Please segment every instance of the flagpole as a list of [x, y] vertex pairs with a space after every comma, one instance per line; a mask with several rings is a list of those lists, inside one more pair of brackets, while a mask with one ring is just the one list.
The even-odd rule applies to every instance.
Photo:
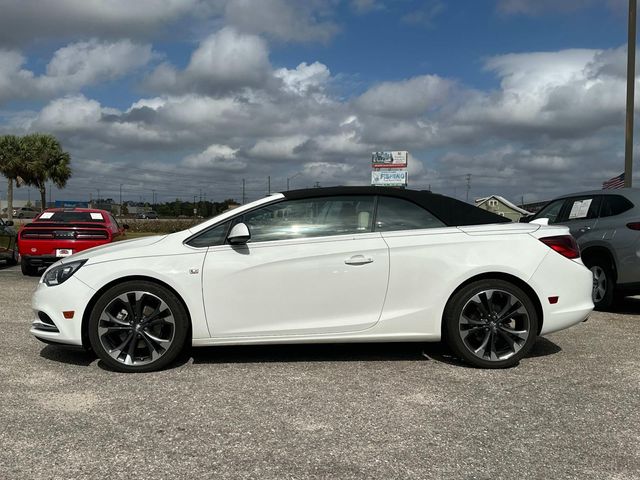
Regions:
[[636, 30], [636, 20], [637, 0], [629, 0], [628, 33], [627, 83], [626, 114], [625, 137], [625, 158], [624, 187], [632, 187], [633, 151], [634, 102], [635, 72]]

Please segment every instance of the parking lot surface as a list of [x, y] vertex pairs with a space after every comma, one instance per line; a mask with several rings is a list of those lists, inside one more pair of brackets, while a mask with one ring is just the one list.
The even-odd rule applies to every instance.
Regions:
[[170, 370], [149, 374], [126, 375], [108, 371], [89, 353], [41, 344], [27, 333], [31, 319], [30, 298], [38, 279], [22, 277], [18, 266], [0, 269], [0, 479], [88, 478], [219, 478], [301, 479], [305, 478], [456, 479], [640, 479], [640, 299], [629, 298], [613, 313], [594, 313], [588, 322], [539, 340], [531, 354], [514, 369], [491, 371], [468, 368], [450, 357], [443, 345], [416, 344], [228, 347], [194, 349]]

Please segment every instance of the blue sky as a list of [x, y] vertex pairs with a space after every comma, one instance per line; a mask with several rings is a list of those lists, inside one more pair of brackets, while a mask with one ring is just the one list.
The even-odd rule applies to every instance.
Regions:
[[[283, 189], [287, 178], [296, 175], [295, 186], [349, 184], [368, 184], [370, 151], [384, 149], [411, 151], [410, 185], [464, 198], [464, 175], [472, 174], [471, 198], [497, 193], [517, 201], [546, 199], [562, 193], [593, 188], [622, 170], [626, 4], [624, 0], [527, 1], [523, 0], [392, 0], [139, 0], [134, 6], [125, 0], [69, 0], [45, 6], [36, 0], [6, 1], [0, 21], [0, 133], [52, 132], [72, 154], [74, 175], [66, 191], [53, 193], [57, 199], [102, 195], [116, 198], [122, 182], [125, 199], [148, 199], [155, 189], [162, 201], [204, 192], [211, 198], [240, 197], [242, 178], [246, 179], [249, 199], [266, 194], [266, 178], [271, 175], [273, 190]], [[0, 201], [6, 197], [6, 187], [0, 182]], [[29, 192], [20, 188], [16, 197], [25, 199]]]

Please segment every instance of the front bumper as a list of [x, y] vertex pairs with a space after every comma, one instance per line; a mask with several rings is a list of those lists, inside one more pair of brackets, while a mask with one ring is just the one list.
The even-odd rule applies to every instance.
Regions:
[[[35, 318], [32, 323], [30, 333], [39, 339], [44, 341], [71, 345], [82, 346], [82, 321], [85, 309], [96, 291], [81, 281], [72, 276], [61, 285], [50, 287], [43, 283], [39, 283], [32, 300], [32, 306]], [[65, 318], [63, 312], [70, 312], [74, 312], [73, 317], [69, 319]]]

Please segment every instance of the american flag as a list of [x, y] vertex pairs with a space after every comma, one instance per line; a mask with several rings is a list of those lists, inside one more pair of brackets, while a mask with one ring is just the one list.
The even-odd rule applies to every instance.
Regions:
[[623, 173], [606, 181], [602, 183], [602, 189], [614, 189], [623, 188], [624, 186], [624, 180], [625, 174]]

